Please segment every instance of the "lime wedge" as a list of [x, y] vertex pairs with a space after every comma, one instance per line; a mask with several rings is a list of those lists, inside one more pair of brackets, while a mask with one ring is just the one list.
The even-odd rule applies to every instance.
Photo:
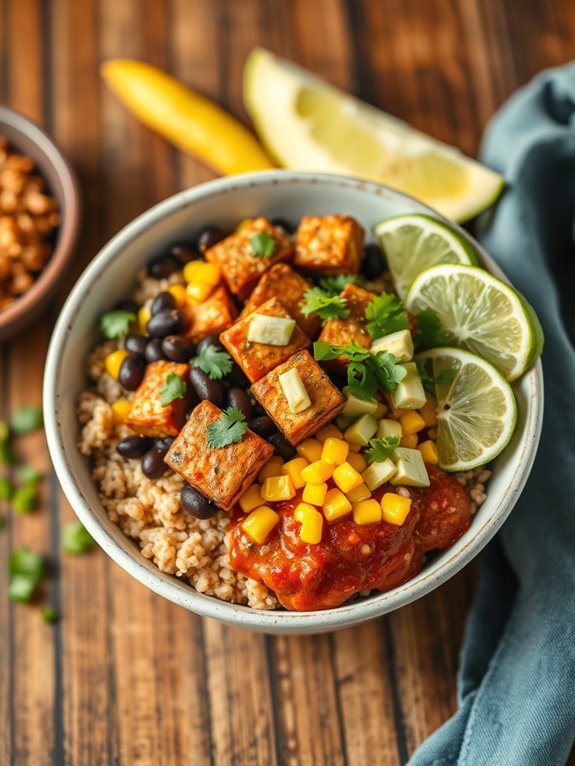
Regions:
[[398, 295], [403, 298], [414, 278], [423, 270], [440, 263], [458, 263], [470, 265], [477, 265], [477, 259], [474, 251], [465, 238], [448, 225], [430, 216], [419, 214], [408, 214], [385, 219], [373, 228], [374, 235], [385, 254], [388, 266]]
[[512, 436], [516, 423], [517, 411], [515, 398], [510, 386], [495, 368], [487, 361], [469, 352], [454, 348], [436, 348], [417, 355], [416, 359], [419, 369], [424, 369], [426, 378], [435, 380], [435, 394], [438, 402], [437, 443], [440, 467], [447, 471], [464, 471], [474, 469], [494, 459], [504, 448]]
[[402, 121], [363, 102], [330, 85], [307, 71], [262, 49], [254, 49], [248, 58], [244, 70], [243, 97], [245, 106], [263, 143], [279, 164], [291, 169], [310, 170], [356, 176], [386, 184], [419, 198], [449, 218], [458, 221], [468, 220], [493, 203], [501, 192], [504, 182], [501, 176], [450, 147], [414, 129]]
[[463, 347], [485, 358], [498, 368], [507, 380], [511, 381], [521, 376], [541, 353], [543, 346], [543, 331], [534, 310], [514, 289], [481, 268], [449, 264], [432, 266], [417, 276], [412, 284], [404, 301], [406, 308], [416, 314], [429, 307], [436, 313], [447, 335], [448, 343], [458, 347]]

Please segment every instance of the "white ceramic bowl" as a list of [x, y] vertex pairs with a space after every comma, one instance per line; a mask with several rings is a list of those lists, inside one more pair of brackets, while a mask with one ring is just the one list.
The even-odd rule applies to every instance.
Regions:
[[[354, 216], [369, 233], [373, 224], [388, 216], [409, 212], [423, 212], [439, 217], [436, 213], [410, 197], [373, 183], [343, 177], [283, 171], [274, 171], [226, 178], [202, 184], [169, 198], [138, 217], [111, 240], [86, 269], [67, 300], [55, 328], [47, 360], [44, 385], [44, 409], [47, 438], [52, 460], [63, 490], [82, 523], [113, 560], [154, 592], [196, 613], [239, 626], [272, 633], [309, 633], [333, 630], [361, 622], [389, 612], [427, 594], [459, 571], [488, 543], [511, 511], [529, 475], [540, 435], [543, 401], [542, 371], [539, 363], [514, 385], [519, 413], [517, 428], [512, 441], [497, 460], [485, 503], [481, 506], [469, 530], [449, 549], [434, 557], [415, 578], [389, 592], [377, 594], [334, 609], [316, 612], [261, 611], [229, 603], [197, 593], [192, 587], [156, 568], [108, 517], [100, 503], [88, 462], [77, 449], [78, 427], [74, 408], [79, 394], [85, 387], [84, 361], [87, 353], [97, 340], [98, 316], [108, 307], [131, 293], [136, 270], [174, 242], [189, 239], [208, 223], [232, 228], [239, 220], [260, 215], [298, 220], [304, 214], [327, 214], [335, 212]], [[475, 241], [484, 266], [501, 278], [501, 271]]]

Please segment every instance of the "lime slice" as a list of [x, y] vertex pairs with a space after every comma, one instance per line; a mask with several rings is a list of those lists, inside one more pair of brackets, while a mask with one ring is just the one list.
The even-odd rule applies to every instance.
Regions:
[[469, 352], [454, 348], [436, 348], [417, 355], [416, 359], [419, 369], [423, 369], [427, 377], [435, 381], [435, 394], [438, 402], [437, 443], [440, 467], [447, 471], [464, 471], [474, 469], [494, 459], [504, 448], [512, 436], [516, 423], [517, 411], [515, 399], [510, 386], [497, 370], [487, 361]]
[[459, 221], [467, 220], [493, 203], [501, 192], [504, 182], [501, 176], [450, 147], [414, 129], [407, 124], [331, 86], [307, 71], [262, 49], [255, 49], [248, 57], [244, 71], [243, 97], [245, 106], [264, 145], [280, 164], [291, 169], [311, 170], [356, 176], [387, 184], [421, 199], [449, 218]]
[[543, 333], [535, 312], [525, 299], [512, 288], [481, 268], [449, 264], [432, 266], [417, 276], [412, 284], [404, 301], [406, 308], [416, 314], [428, 308], [436, 313], [447, 336], [447, 343], [465, 348], [485, 358], [497, 367], [507, 380], [511, 381], [521, 376], [541, 353], [543, 346]]
[[474, 251], [465, 238], [445, 223], [424, 214], [410, 214], [389, 218], [382, 221], [373, 228], [374, 235], [385, 254], [388, 266], [398, 295], [403, 298], [414, 278], [423, 270], [440, 263], [458, 263], [470, 265], [477, 265], [477, 259]]

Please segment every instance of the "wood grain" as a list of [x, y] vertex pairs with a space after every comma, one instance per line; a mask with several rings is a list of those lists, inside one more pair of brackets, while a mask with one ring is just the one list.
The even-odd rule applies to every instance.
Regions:
[[[54, 627], [42, 623], [39, 605], [28, 608], [0, 599], [0, 765], [123, 766], [302, 764], [397, 766], [455, 710], [455, 676], [465, 617], [473, 595], [474, 569], [467, 569], [425, 599], [367, 625], [329, 635], [297, 638], [269, 637], [238, 631], [184, 612], [140, 586], [100, 552], [76, 558], [60, 554], [60, 528], [74, 516], [50, 473], [47, 451], [41, 434], [19, 441], [21, 456], [47, 473], [39, 512], [11, 519], [0, 535], [0, 560], [5, 563], [12, 548], [24, 544], [45, 553], [55, 570], [41, 599], [60, 608], [63, 619]], [[143, 58], [166, 69], [213, 98], [247, 122], [241, 99], [241, 63], [253, 45], [262, 45], [295, 60], [337, 84], [469, 153], [476, 153], [485, 123], [509, 94], [543, 68], [567, 61], [575, 52], [575, 10], [570, 0], [533, 0], [529, 3], [483, 0], [316, 0], [164, 0], [0, 0], [0, 100], [45, 124], [75, 166], [82, 185], [85, 213], [77, 259], [61, 290], [60, 303], [85, 264], [111, 235], [149, 206], [180, 189], [213, 177], [215, 173], [194, 158], [182, 155], [129, 116], [99, 80], [100, 61], [121, 55]], [[53, 309], [36, 327], [0, 349], [0, 418], [19, 405], [40, 403], [42, 364], [55, 314]], [[0, 566], [0, 594], [7, 593], [5, 565]]]

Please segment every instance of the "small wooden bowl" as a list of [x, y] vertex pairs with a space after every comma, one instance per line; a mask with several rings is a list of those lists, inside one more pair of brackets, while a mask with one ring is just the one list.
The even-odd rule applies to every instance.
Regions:
[[59, 150], [45, 132], [30, 120], [13, 110], [0, 106], [0, 135], [6, 138], [13, 149], [31, 158], [47, 184], [49, 191], [56, 199], [60, 208], [61, 222], [56, 233], [54, 251], [46, 265], [30, 289], [9, 306], [0, 311], [0, 343], [14, 336], [30, 324], [47, 306], [57, 290], [68, 263], [72, 257], [78, 234], [80, 218], [80, 192], [74, 174]]

